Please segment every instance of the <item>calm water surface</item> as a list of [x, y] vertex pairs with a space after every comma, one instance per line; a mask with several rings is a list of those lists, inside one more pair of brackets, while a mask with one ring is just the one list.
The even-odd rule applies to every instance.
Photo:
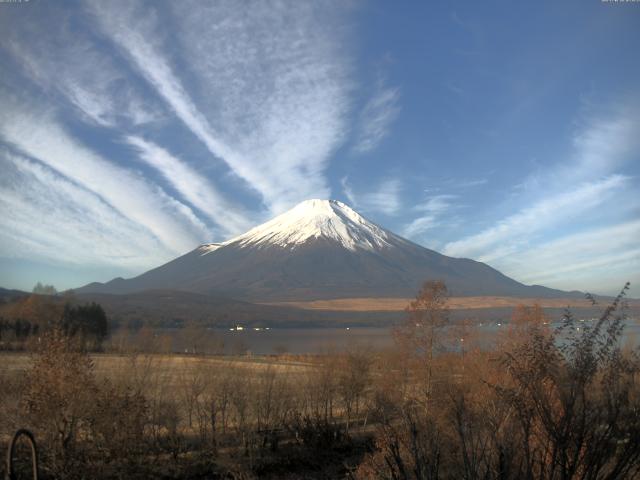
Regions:
[[[393, 347], [392, 328], [368, 327], [354, 327], [352, 328], [281, 328], [261, 329], [245, 328], [241, 330], [217, 329], [210, 329], [207, 333], [211, 336], [210, 341], [224, 347], [225, 353], [239, 353], [245, 351], [249, 351], [254, 354], [270, 354], [287, 352], [294, 354], [312, 354], [325, 353], [331, 351], [344, 351], [350, 348], [359, 347], [369, 347], [375, 349], [381, 349]], [[494, 324], [479, 325], [476, 331], [481, 343], [488, 345], [495, 339], [497, 334], [506, 326]], [[625, 327], [622, 343], [631, 343], [635, 345], [640, 345], [640, 325], [632, 322]], [[184, 345], [180, 339], [178, 330], [169, 331], [171, 336], [175, 336], [174, 351], [183, 351]]]

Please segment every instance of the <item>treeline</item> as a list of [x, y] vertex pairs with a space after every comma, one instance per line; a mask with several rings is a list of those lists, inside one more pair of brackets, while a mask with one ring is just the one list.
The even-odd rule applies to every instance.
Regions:
[[3, 305], [0, 314], [0, 350], [24, 350], [40, 340], [43, 334], [57, 328], [66, 336], [86, 349], [93, 350], [100, 350], [109, 333], [109, 324], [106, 314], [101, 306], [93, 302], [84, 305], [72, 304], [69, 298], [35, 294], [28, 297], [20, 298], [9, 304]]
[[37, 282], [32, 291], [34, 294], [45, 295], [55, 295], [58, 293], [56, 288], [53, 285], [43, 284], [41, 282]]
[[180, 357], [133, 354], [92, 359], [57, 328], [46, 335], [25, 375], [5, 375], [0, 393], [0, 432], [27, 426], [34, 431], [43, 452], [43, 473], [51, 478], [281, 478], [424, 479], [626, 479], [640, 476], [640, 359], [637, 348], [627, 348], [621, 342], [624, 325], [624, 290], [595, 322], [582, 322], [568, 312], [561, 328], [552, 329], [543, 310], [534, 306], [516, 308], [511, 322], [488, 349], [471, 324], [450, 325], [446, 286], [428, 282], [408, 308], [406, 321], [395, 330], [395, 349], [378, 353], [363, 348], [292, 362], [241, 361], [237, 358]]

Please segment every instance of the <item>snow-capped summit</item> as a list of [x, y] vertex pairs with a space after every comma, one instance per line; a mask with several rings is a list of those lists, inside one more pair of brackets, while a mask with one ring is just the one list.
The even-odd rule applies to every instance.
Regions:
[[367, 220], [344, 203], [334, 200], [311, 199], [301, 202], [293, 208], [269, 221], [254, 228], [243, 234], [228, 241], [225, 245], [235, 244], [241, 246], [262, 246], [275, 245], [294, 248], [311, 240], [321, 238], [335, 241], [349, 250], [363, 249], [368, 250], [380, 249], [391, 245], [391, 242], [396, 236]]

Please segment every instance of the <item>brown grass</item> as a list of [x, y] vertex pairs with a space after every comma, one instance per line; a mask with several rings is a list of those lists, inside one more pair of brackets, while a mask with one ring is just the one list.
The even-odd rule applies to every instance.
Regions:
[[[311, 310], [358, 311], [403, 311], [412, 299], [406, 298], [348, 298], [344, 299], [337, 299], [291, 302], [278, 302], [266, 303], [270, 305], [287, 306]], [[591, 303], [587, 299], [564, 298], [547, 299], [543, 298], [525, 298], [489, 296], [491, 297], [451, 297], [448, 304], [451, 309], [467, 309], [513, 307], [520, 305], [530, 305], [537, 304], [544, 308], [585, 307], [590, 307]]]
[[[259, 356], [251, 358], [245, 357], [216, 357], [194, 356], [175, 354], [141, 354], [145, 359], [152, 362], [154, 372], [166, 378], [177, 377], [192, 372], [202, 367], [209, 368], [227, 368], [232, 367], [245, 368], [250, 371], [257, 372], [270, 368], [278, 372], [287, 372], [291, 374], [302, 374], [313, 368], [312, 364], [299, 361], [289, 361], [276, 358]], [[109, 377], [118, 372], [126, 371], [132, 359], [132, 355], [106, 354], [92, 354], [96, 373], [98, 377]], [[22, 352], [2, 352], [0, 356], [0, 375], [26, 371], [31, 364], [31, 354]]]

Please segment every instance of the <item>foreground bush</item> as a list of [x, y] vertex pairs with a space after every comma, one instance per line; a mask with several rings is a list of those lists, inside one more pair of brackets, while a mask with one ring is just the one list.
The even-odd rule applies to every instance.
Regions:
[[[416, 370], [418, 379], [426, 378], [430, 385], [422, 392], [410, 393], [395, 401], [393, 410], [383, 401], [378, 402], [381, 410], [385, 410], [376, 437], [376, 449], [359, 467], [356, 476], [361, 479], [426, 479], [449, 478], [488, 479], [624, 479], [640, 476], [640, 359], [636, 351], [623, 353], [620, 342], [625, 320], [624, 303], [625, 288], [594, 324], [578, 322], [567, 312], [563, 326], [554, 331], [549, 330], [541, 311], [529, 310], [527, 320], [518, 325], [517, 333], [501, 344], [504, 350], [493, 355], [468, 355], [466, 360], [474, 370], [474, 378], [461, 376], [465, 365], [459, 360], [437, 365], [434, 359], [425, 366], [419, 357]], [[436, 382], [432, 375], [437, 366], [440, 372], [449, 370], [449, 381]], [[420, 356], [420, 350], [413, 349], [406, 352], [409, 357]], [[427, 368], [427, 376], [418, 372]], [[442, 315], [441, 304], [436, 306]]]

